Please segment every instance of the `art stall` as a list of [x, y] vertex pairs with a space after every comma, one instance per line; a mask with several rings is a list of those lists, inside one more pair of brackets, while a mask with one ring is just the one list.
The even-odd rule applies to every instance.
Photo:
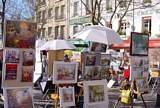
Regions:
[[7, 108], [12, 108], [10, 107], [19, 108], [33, 108], [33, 95], [32, 91], [33, 83], [33, 77], [35, 58], [35, 42], [37, 30], [37, 26], [36, 23], [34, 23], [23, 21], [13, 21], [7, 20], [5, 24], [6, 24], [4, 39], [3, 64], [3, 70], [2, 83], [4, 98], [5, 99], [4, 103], [4, 107]]

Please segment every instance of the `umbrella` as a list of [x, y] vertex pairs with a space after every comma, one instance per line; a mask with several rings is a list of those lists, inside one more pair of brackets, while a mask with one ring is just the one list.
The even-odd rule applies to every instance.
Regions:
[[76, 47], [72, 44], [66, 40], [65, 40], [55, 39], [57, 40], [52, 40], [45, 43], [40, 49], [41, 50], [57, 50], [70, 49], [75, 49]]
[[73, 38], [76, 38], [88, 41], [91, 41], [101, 43], [108, 45], [115, 44], [119, 44], [123, 42], [121, 38], [119, 37], [115, 31], [109, 28], [102, 26], [96, 25], [92, 25], [94, 26], [90, 26], [77, 33], [74, 35], [73, 34]]

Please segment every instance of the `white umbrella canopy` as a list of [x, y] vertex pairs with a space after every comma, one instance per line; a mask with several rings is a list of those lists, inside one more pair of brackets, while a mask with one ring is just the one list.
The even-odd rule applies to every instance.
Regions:
[[47, 42], [42, 46], [41, 45], [40, 50], [57, 50], [70, 49], [75, 49], [76, 47], [72, 44], [66, 40], [57, 39], [55, 40], [51, 40]]
[[83, 40], [96, 42], [101, 43], [108, 45], [115, 44], [119, 44], [123, 42], [123, 40], [119, 37], [121, 36], [118, 36], [116, 32], [113, 30], [104, 26], [94, 25], [92, 26], [88, 26], [90, 27], [85, 28], [81, 31], [72, 36], [74, 38], [82, 39]]
[[46, 41], [41, 39], [37, 39], [36, 42], [36, 48], [38, 48], [45, 44], [46, 42]]

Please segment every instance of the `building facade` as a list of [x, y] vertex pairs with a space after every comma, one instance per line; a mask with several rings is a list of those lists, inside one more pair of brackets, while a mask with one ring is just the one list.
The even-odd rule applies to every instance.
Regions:
[[55, 39], [59, 38], [64, 39], [68, 38], [68, 12], [68, 0], [38, 0], [37, 3], [36, 20], [38, 24], [38, 32], [39, 37], [49, 39]]

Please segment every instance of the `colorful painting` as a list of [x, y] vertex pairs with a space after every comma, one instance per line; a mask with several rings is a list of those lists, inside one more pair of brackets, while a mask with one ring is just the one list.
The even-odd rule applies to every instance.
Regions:
[[91, 52], [106, 52], [107, 45], [99, 43], [93, 42], [92, 41], [91, 48]]
[[19, 63], [20, 57], [20, 51], [17, 49], [5, 49], [5, 62], [8, 63]]
[[17, 70], [18, 66], [19, 65], [15, 64], [11, 63], [13, 64], [7, 63], [6, 66], [5, 72], [6, 70], [5, 75], [5, 80], [16, 80], [17, 78], [17, 72], [18, 68]]
[[107, 81], [105, 80], [97, 80], [93, 81], [85, 81], [83, 82], [84, 86], [84, 108], [94, 108], [96, 105], [96, 108], [108, 108], [109, 100], [108, 100], [107, 85]]
[[86, 66], [83, 74], [85, 80], [96, 80], [101, 79], [100, 67], [98, 66]]
[[4, 95], [5, 101], [6, 99], [4, 106], [5, 104], [5, 108], [33, 108], [32, 94], [32, 90], [31, 87], [26, 87], [20, 88], [16, 87], [18, 88], [9, 87], [11, 88], [7, 87], [9, 88], [4, 88]]
[[11, 21], [7, 20], [6, 23], [6, 34], [5, 43], [5, 47], [20, 48], [34, 48], [35, 44], [35, 40], [37, 31], [37, 27], [36, 23], [32, 23], [23, 21]]
[[130, 47], [131, 45], [130, 51], [131, 49], [130, 54], [133, 56], [138, 55], [141, 56], [139, 55], [146, 56], [148, 55], [149, 39], [149, 36], [141, 33], [137, 33], [133, 32], [131, 34], [131, 43]]
[[55, 61], [53, 67], [53, 83], [59, 84], [62, 83], [75, 83], [77, 80], [78, 63], [76, 62], [67, 62], [59, 61]]
[[32, 66], [23, 66], [22, 71], [22, 82], [32, 82], [33, 81], [33, 77], [34, 67]]
[[26, 66], [30, 66], [34, 65], [34, 54], [33, 50], [25, 50], [27, 51], [23, 51], [23, 65]]
[[69, 88], [63, 87], [64, 88], [60, 87], [59, 89], [60, 99], [60, 107], [66, 107], [71, 106], [75, 106], [75, 97], [74, 94], [75, 96], [74, 91], [74, 87], [67, 87]]
[[101, 53], [86, 53], [85, 56], [85, 66], [94, 66], [99, 64], [100, 54]]
[[109, 69], [111, 67], [107, 66], [101, 66], [99, 71], [101, 74], [101, 79], [109, 79], [110, 78], [110, 74]]
[[142, 56], [144, 57], [140, 56], [141, 57], [137, 56], [132, 56], [130, 62], [131, 60], [131, 70], [130, 77], [132, 81], [135, 77], [136, 78], [148, 77], [149, 71], [149, 60], [147, 56]]
[[110, 66], [111, 56], [110, 54], [101, 54], [100, 61], [100, 65], [105, 66]]

